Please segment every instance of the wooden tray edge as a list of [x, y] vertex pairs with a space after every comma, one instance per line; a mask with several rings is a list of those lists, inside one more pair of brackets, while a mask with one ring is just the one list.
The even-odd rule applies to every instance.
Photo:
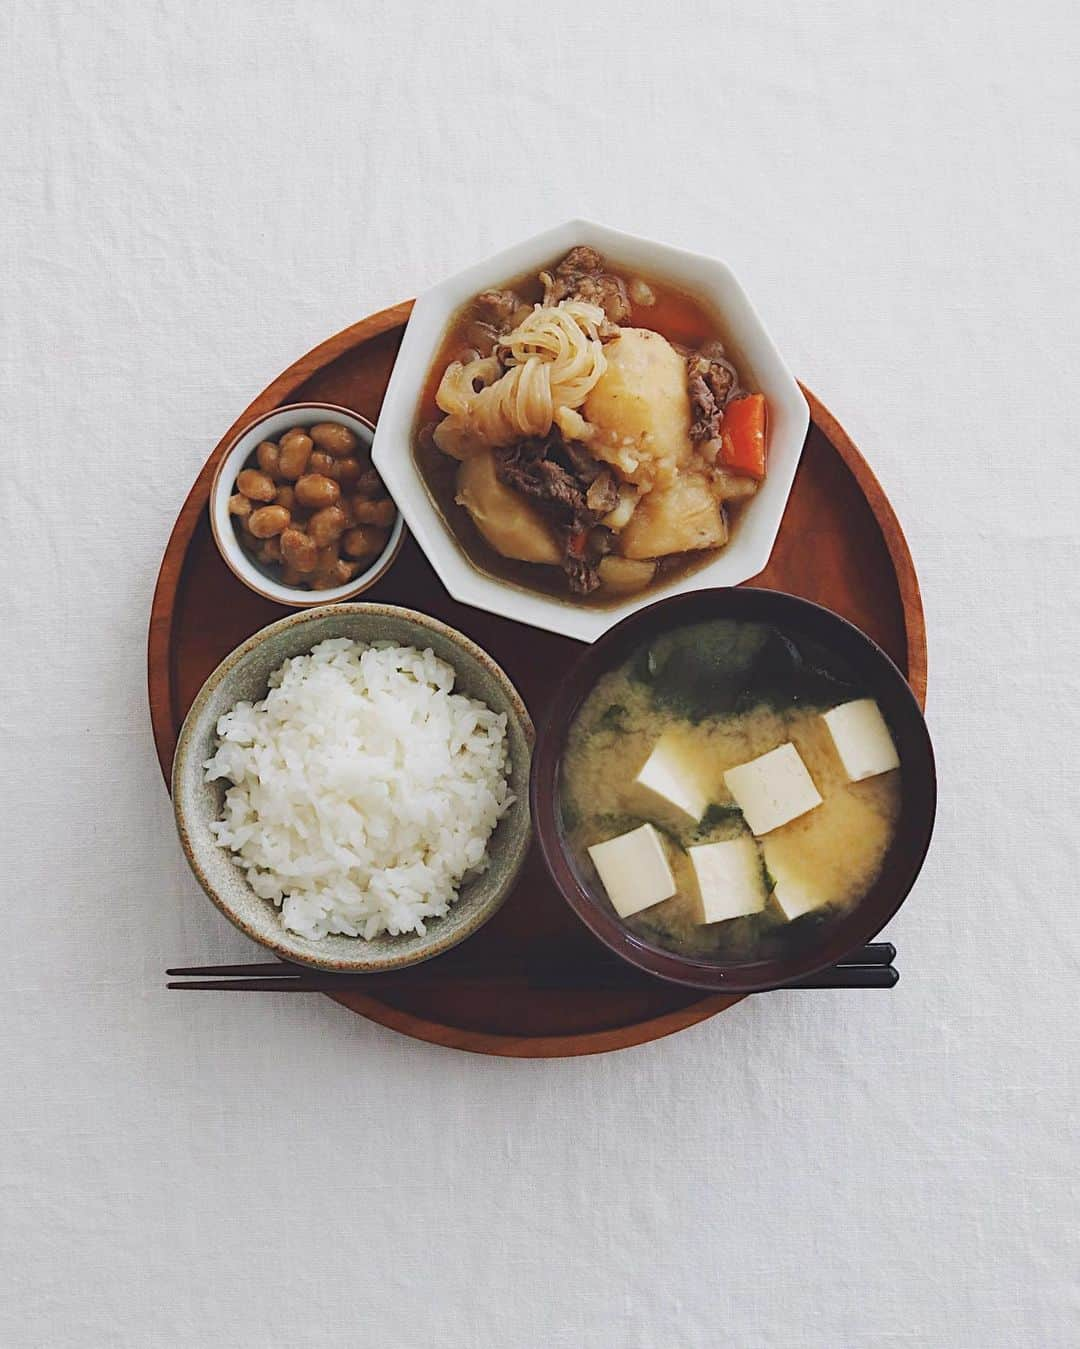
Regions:
[[[172, 723], [173, 693], [170, 666], [170, 642], [175, 596], [190, 540], [207, 499], [214, 468], [231, 440], [246, 423], [274, 407], [319, 370], [354, 347], [406, 322], [414, 304], [411, 300], [388, 307], [336, 333], [290, 365], [250, 403], [215, 446], [188, 493], [168, 540], [154, 591], [147, 641], [148, 691], [153, 736], [161, 770], [168, 786], [176, 738]], [[344, 1008], [412, 1038], [458, 1050], [501, 1057], [546, 1058], [582, 1056], [628, 1048], [662, 1038], [707, 1019], [743, 1000], [739, 997], [712, 995], [682, 1009], [624, 1028], [572, 1036], [507, 1036], [432, 1023], [361, 994], [327, 995]], [[919, 585], [908, 545], [893, 508], [865, 459], [836, 418], [810, 390], [800, 384], [810, 406], [812, 422], [818, 426], [854, 476], [881, 529], [899, 588], [907, 646], [907, 678], [921, 706], [925, 705], [927, 674], [926, 630]]]
[[364, 994], [325, 995], [348, 1010], [409, 1037], [456, 1050], [498, 1057], [533, 1058], [565, 1058], [612, 1052], [660, 1039], [701, 1022], [743, 1000], [744, 995], [709, 995], [685, 1008], [625, 1027], [565, 1036], [513, 1036], [449, 1026], [419, 1018]]
[[812, 423], [820, 429], [840, 456], [856, 481], [881, 529], [900, 593], [907, 647], [907, 679], [921, 708], [925, 709], [928, 658], [925, 620], [919, 583], [907, 541], [891, 503], [866, 460], [836, 418], [810, 390], [800, 382], [800, 387], [810, 406]]

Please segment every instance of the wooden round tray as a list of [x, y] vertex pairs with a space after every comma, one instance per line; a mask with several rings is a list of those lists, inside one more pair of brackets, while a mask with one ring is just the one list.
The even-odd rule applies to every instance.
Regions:
[[[608, 1051], [660, 1038], [722, 1011], [740, 1000], [660, 983], [640, 990], [542, 991], [504, 973], [503, 952], [533, 941], [586, 962], [594, 941], [556, 893], [535, 848], [514, 894], [490, 923], [469, 941], [470, 960], [490, 961], [491, 976], [457, 984], [408, 982], [376, 996], [350, 992], [334, 996], [348, 1009], [418, 1039], [475, 1052], [524, 1057], [558, 1057]], [[154, 597], [148, 644], [149, 696], [157, 752], [167, 782], [181, 720], [206, 677], [231, 649], [284, 612], [246, 589], [222, 563], [211, 537], [206, 507], [214, 466], [236, 432], [247, 422], [285, 402], [324, 401], [346, 406], [375, 421], [412, 303], [406, 302], [366, 318], [316, 347], [277, 378], [246, 408], [209, 457], [181, 511], [166, 549]], [[828, 410], [807, 390], [813, 420], [781, 531], [769, 565], [753, 584], [796, 593], [834, 609], [868, 632], [898, 663], [922, 704], [926, 685], [925, 628], [918, 584], [904, 536], [888, 501], [863, 458]], [[517, 685], [538, 724], [542, 721], [548, 691], [580, 647], [575, 641], [524, 627], [459, 604], [450, 597], [410, 538], [389, 573], [363, 598], [401, 604], [433, 614], [465, 632], [493, 654]]]

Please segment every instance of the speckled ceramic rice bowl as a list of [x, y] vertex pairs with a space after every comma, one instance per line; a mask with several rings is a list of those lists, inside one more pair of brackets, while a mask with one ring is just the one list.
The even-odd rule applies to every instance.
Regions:
[[[205, 682], [182, 727], [173, 764], [172, 793], [180, 842], [193, 872], [212, 901], [241, 931], [285, 959], [336, 971], [379, 972], [406, 967], [445, 952], [476, 931], [499, 908], [512, 889], [528, 851], [531, 835], [528, 801], [529, 768], [534, 735], [531, 719], [518, 693], [500, 667], [469, 638], [433, 618], [396, 606], [357, 603], [336, 605], [290, 616], [258, 632], [229, 655]], [[512, 798], [487, 841], [487, 869], [467, 875], [446, 915], [425, 920], [426, 932], [381, 933], [370, 940], [334, 933], [313, 940], [287, 928], [275, 903], [256, 894], [232, 852], [218, 844], [213, 827], [221, 815], [229, 780], [207, 781], [205, 766], [217, 750], [219, 719], [242, 701], [254, 702], [266, 696], [271, 675], [289, 658], [306, 654], [323, 641], [343, 638], [363, 643], [382, 642], [431, 651], [455, 671], [454, 692], [479, 701], [506, 718], [507, 782]]]

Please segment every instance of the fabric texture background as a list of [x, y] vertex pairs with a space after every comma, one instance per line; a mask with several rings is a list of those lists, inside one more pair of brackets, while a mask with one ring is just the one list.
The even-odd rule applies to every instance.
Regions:
[[[0, 747], [4, 873], [0, 1128], [0, 1343], [7, 1347], [368, 1346], [384, 1349], [862, 1349], [1062, 1349], [1080, 1342], [1076, 1191], [1078, 1082], [1078, 513], [1077, 16], [1071, 3], [850, 4], [467, 4], [9, 0], [0, 10], [2, 392]], [[929, 715], [940, 761], [941, 805], [936, 841], [917, 890], [892, 926], [904, 977], [896, 992], [767, 995], [668, 1040], [605, 1057], [559, 1062], [496, 1061], [411, 1042], [316, 997], [179, 997], [162, 991], [165, 965], [259, 958], [204, 899], [182, 861], [149, 732], [144, 653], [150, 597], [167, 535], [197, 469], [232, 418], [288, 363], [329, 334], [521, 236], [579, 213], [725, 258], [742, 278], [791, 367], [842, 419], [893, 499], [921, 574], [930, 636]]]

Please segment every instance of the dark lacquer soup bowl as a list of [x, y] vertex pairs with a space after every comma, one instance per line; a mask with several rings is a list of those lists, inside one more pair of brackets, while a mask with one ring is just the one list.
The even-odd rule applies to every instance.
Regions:
[[[879, 933], [909, 895], [928, 850], [936, 810], [936, 780], [933, 750], [922, 713], [906, 680], [891, 659], [864, 633], [832, 611], [789, 594], [753, 588], [729, 588], [700, 591], [663, 600], [626, 618], [584, 650], [554, 695], [532, 764], [531, 801], [533, 822], [550, 875], [573, 910], [600, 940], [626, 961], [656, 976], [687, 985], [735, 993], [759, 991], [795, 981], [837, 962]], [[601, 881], [582, 850], [577, 856], [568, 834], [573, 823], [563, 817], [568, 788], [564, 777], [572, 726], [599, 679], [635, 658], [635, 670], [652, 643], [685, 628], [715, 620], [767, 626], [789, 640], [788, 647], [826, 653], [857, 697], [876, 701], [901, 765], [892, 800], [893, 824], [876, 877], [849, 908], [816, 910], [779, 924], [779, 938], [734, 951], [675, 950], [618, 916]], [[794, 710], [818, 716], [825, 706], [812, 703]], [[767, 900], [771, 906], [780, 894], [779, 887]], [[838, 847], [829, 859], [844, 855]]]

